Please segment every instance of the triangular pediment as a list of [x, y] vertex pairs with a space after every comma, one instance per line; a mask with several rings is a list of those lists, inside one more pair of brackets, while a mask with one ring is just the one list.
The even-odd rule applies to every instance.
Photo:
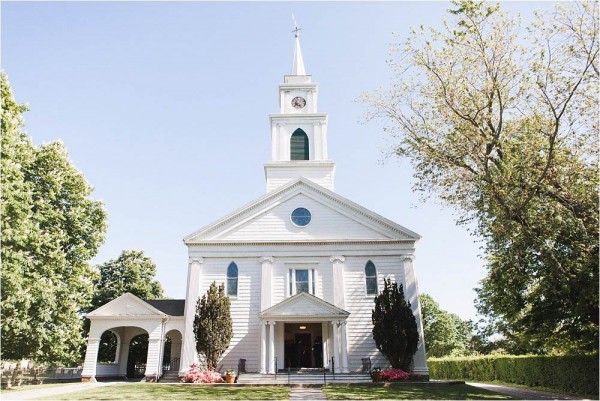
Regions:
[[259, 315], [260, 318], [267, 320], [308, 320], [346, 319], [349, 315], [349, 312], [335, 306], [313, 295], [306, 293], [300, 293], [288, 298], [273, 306], [262, 311]]
[[138, 297], [130, 293], [126, 293], [87, 314], [86, 317], [97, 317], [120, 316], [143, 316], [148, 317], [152, 316], [163, 317], [165, 314]]
[[[326, 241], [384, 241], [397, 240], [416, 241], [421, 237], [412, 231], [377, 214], [337, 194], [310, 181], [301, 178], [274, 191], [184, 238], [186, 244], [218, 242], [254, 242], [259, 241], [282, 242]], [[290, 218], [291, 212], [299, 207], [307, 208], [311, 214], [311, 222], [303, 227], [296, 226]]]

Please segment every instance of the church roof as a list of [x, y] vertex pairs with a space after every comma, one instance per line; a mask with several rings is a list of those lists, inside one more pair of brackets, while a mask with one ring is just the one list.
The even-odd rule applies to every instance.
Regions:
[[185, 300], [181, 299], [159, 299], [157, 300], [143, 300], [148, 304], [170, 316], [184, 316]]
[[[305, 240], [325, 242], [356, 241], [409, 241], [413, 242], [421, 238], [418, 234], [341, 196], [307, 179], [301, 177], [268, 193], [262, 197], [233, 212], [221, 219], [185, 237], [183, 242], [189, 245], [214, 242], [245, 242], [241, 235], [235, 234], [254, 224], [259, 237], [254, 236], [253, 240], [282, 242], [270, 237], [275, 231], [271, 229], [260, 230], [261, 218], [265, 219], [269, 213], [288, 202], [295, 197], [301, 196], [315, 205], [319, 205], [325, 213], [334, 214], [347, 223], [346, 227], [354, 226], [356, 235], [347, 230], [342, 230], [333, 225], [328, 225], [326, 235], [319, 238], [316, 236], [310, 237], [306, 232], [289, 234], [286, 238], [281, 238], [284, 242], [305, 241]], [[285, 218], [278, 218], [278, 224], [288, 224]]]

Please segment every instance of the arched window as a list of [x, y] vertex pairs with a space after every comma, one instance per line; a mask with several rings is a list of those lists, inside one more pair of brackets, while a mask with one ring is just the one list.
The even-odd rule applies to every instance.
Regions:
[[378, 295], [378, 290], [377, 273], [376, 268], [372, 261], [369, 260], [366, 264], [365, 269], [365, 273], [366, 287], [367, 295]]
[[237, 296], [238, 282], [238, 268], [235, 262], [231, 262], [227, 269], [227, 294], [230, 296]]
[[307, 134], [303, 130], [298, 128], [299, 129], [295, 130], [291, 137], [290, 146], [290, 160], [309, 160], [309, 143]]

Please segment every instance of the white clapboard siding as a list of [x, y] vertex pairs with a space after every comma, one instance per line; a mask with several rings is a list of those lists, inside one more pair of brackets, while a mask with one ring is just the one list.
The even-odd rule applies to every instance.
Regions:
[[257, 258], [220, 259], [207, 259], [204, 263], [199, 296], [204, 295], [214, 280], [218, 284], [226, 282], [226, 270], [232, 260], [238, 265], [238, 297], [230, 297], [231, 305], [231, 316], [233, 323], [233, 336], [228, 349], [224, 354], [219, 364], [224, 369], [232, 368], [237, 370], [239, 359], [246, 359], [246, 371], [258, 371], [259, 355], [258, 349], [259, 345], [259, 325], [257, 316], [260, 310], [260, 265]]
[[[351, 370], [360, 370], [362, 366], [362, 358], [370, 357], [372, 366], [384, 367], [389, 364], [376, 348], [372, 334], [372, 321], [371, 317], [375, 295], [367, 295], [364, 268], [369, 258], [351, 257], [346, 259], [344, 267], [345, 300], [346, 310], [351, 313], [347, 321], [348, 361]], [[403, 265], [399, 257], [378, 257], [369, 259], [376, 265], [380, 292], [383, 288], [383, 280], [388, 276], [399, 283], [404, 283]]]
[[[383, 234], [303, 194], [298, 194], [285, 202], [270, 209], [239, 226], [225, 231], [212, 239], [249, 241], [258, 240], [287, 240], [336, 239], [387, 239]], [[306, 227], [298, 227], [293, 224], [290, 218], [291, 212], [299, 207], [308, 208], [312, 216], [311, 221]]]

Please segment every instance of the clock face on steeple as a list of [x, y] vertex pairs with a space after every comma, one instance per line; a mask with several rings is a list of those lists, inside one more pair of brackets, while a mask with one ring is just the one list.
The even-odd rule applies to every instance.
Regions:
[[306, 106], [306, 101], [304, 98], [300, 97], [294, 97], [291, 102], [292, 106], [297, 109], [300, 109]]

